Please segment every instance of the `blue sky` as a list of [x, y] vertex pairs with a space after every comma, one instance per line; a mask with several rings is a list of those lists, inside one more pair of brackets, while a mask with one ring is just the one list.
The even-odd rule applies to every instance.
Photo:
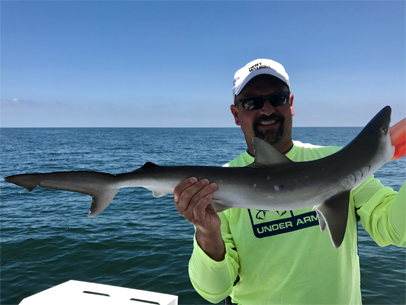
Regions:
[[251, 2], [239, 1], [204, 1], [153, 2], [130, 1], [117, 2], [97, 1], [74, 1], [70, 2], [50, 1], [1, 1], [1, 127], [235, 127], [229, 108], [232, 100], [231, 88], [234, 72], [255, 58], [270, 58], [283, 64], [290, 77], [295, 109], [294, 126], [363, 126], [385, 105], [392, 105], [394, 123], [406, 116], [405, 105], [405, 1], [266, 1]]

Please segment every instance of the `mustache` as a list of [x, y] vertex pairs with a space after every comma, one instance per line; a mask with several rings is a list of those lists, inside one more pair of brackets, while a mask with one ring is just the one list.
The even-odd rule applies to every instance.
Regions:
[[256, 119], [254, 120], [253, 124], [255, 125], [259, 125], [261, 121], [263, 121], [274, 120], [279, 121], [283, 123], [284, 121], [284, 117], [281, 115], [274, 113], [270, 115], [262, 115]]

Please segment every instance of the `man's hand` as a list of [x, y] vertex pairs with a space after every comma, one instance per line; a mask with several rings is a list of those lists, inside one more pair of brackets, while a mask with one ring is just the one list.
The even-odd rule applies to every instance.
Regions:
[[210, 184], [208, 180], [204, 179], [199, 181], [195, 178], [190, 178], [179, 184], [174, 190], [174, 197], [175, 205], [177, 206], [179, 214], [185, 217], [185, 219], [194, 225], [204, 233], [212, 233], [220, 229], [221, 222], [219, 217], [213, 208], [210, 203], [212, 199], [212, 193], [217, 189], [217, 185], [214, 183]]
[[224, 243], [221, 236], [220, 225], [221, 227], [221, 220], [210, 203], [212, 199], [212, 195], [218, 188], [215, 183], [211, 183], [206, 179], [198, 181], [196, 178], [189, 178], [178, 185], [174, 190], [174, 200], [180, 215], [184, 216], [186, 220], [196, 226], [196, 238], [199, 245], [212, 259], [219, 261], [224, 260], [225, 250]]

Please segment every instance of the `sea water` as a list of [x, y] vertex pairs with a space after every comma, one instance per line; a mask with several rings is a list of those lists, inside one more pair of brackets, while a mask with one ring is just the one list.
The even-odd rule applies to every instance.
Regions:
[[[239, 128], [170, 128], [44, 128], [34, 129], [3, 128], [0, 136], [1, 162], [0, 175], [1, 217], [1, 304], [17, 304], [24, 298], [71, 279], [178, 295], [180, 304], [209, 304], [194, 291], [188, 277], [187, 265], [191, 254], [194, 229], [177, 211], [171, 194], [161, 198], [154, 198], [150, 191], [140, 188], [128, 188], [120, 190], [109, 207], [101, 214], [94, 218], [87, 217], [91, 201], [89, 196], [68, 192], [39, 188], [29, 192], [20, 187], [4, 182], [4, 177], [13, 174], [78, 170], [101, 171], [111, 173], [120, 173], [132, 171], [149, 161], [162, 165], [202, 165], [221, 166], [246, 150], [244, 138]], [[361, 264], [363, 304], [405, 304], [405, 249], [392, 246], [379, 248], [359, 224], [359, 253]], [[344, 146], [354, 138], [362, 128], [293, 128], [294, 139], [318, 145], [331, 145]], [[387, 164], [374, 175], [384, 184], [398, 190], [405, 179], [406, 161], [405, 157]]]

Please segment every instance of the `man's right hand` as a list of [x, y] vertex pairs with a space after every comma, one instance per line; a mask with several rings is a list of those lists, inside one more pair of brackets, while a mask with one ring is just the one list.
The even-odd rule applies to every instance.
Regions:
[[210, 203], [212, 199], [212, 194], [216, 191], [218, 187], [215, 183], [211, 183], [206, 179], [198, 181], [196, 178], [189, 178], [179, 184], [174, 190], [174, 200], [180, 215], [184, 216], [186, 220], [196, 226], [196, 240], [203, 251], [213, 259], [219, 261], [224, 260], [225, 250], [224, 243], [221, 237], [221, 230], [220, 232], [221, 220]]
[[174, 197], [175, 205], [177, 206], [179, 214], [185, 217], [185, 219], [194, 225], [204, 233], [211, 233], [220, 229], [221, 222], [219, 217], [210, 203], [212, 199], [212, 193], [217, 190], [217, 186], [214, 182], [210, 184], [208, 180], [204, 179], [199, 181], [195, 178], [189, 178], [179, 184], [174, 190]]

